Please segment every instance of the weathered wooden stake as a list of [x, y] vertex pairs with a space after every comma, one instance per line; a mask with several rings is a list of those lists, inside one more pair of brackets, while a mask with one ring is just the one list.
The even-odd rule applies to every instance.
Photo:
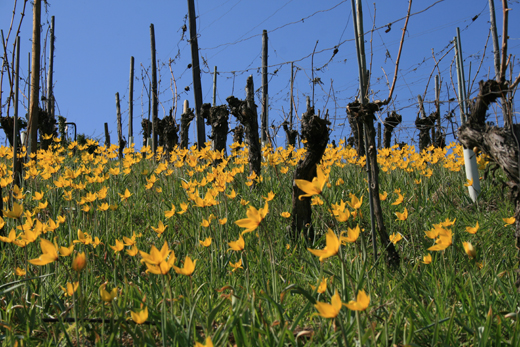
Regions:
[[262, 41], [262, 103], [261, 126], [261, 135], [262, 147], [266, 144], [267, 140], [268, 118], [268, 70], [267, 66], [268, 58], [268, 43], [267, 30], [263, 30]]
[[189, 138], [189, 127], [191, 122], [194, 118], [195, 116], [193, 110], [189, 108], [189, 104], [188, 100], [185, 100], [184, 103], [183, 108], [183, 112], [181, 116], [180, 142], [180, 148], [184, 149], [188, 148]]
[[152, 82], [151, 80], [152, 88], [152, 150], [154, 154], [156, 153], [157, 143], [157, 133], [156, 133], [158, 118], [158, 104], [157, 81], [156, 55], [155, 42], [154, 26], [152, 23], [150, 26], [151, 50], [151, 56]]
[[37, 133], [38, 129], [39, 99], [40, 55], [40, 38], [41, 16], [41, 0], [34, 0], [33, 5], [33, 23], [32, 46], [32, 66], [30, 106], [30, 112], [29, 116], [28, 129], [30, 144], [28, 148], [28, 154], [32, 153], [37, 154]]
[[14, 106], [14, 114], [13, 121], [14, 119], [13, 130], [13, 165], [14, 183], [20, 187], [21, 177], [21, 163], [19, 163], [18, 154], [18, 121], [19, 89], [19, 82], [20, 78], [19, 71], [20, 49], [20, 38], [18, 35], [16, 38], [16, 49], [15, 72], [14, 89], [15, 93]]
[[108, 123], [104, 123], [105, 137], [105, 147], [107, 148], [111, 146], [110, 140], [110, 136], [108, 128]]
[[123, 150], [125, 146], [126, 142], [123, 138], [122, 133], [122, 129], [121, 112], [120, 105], [119, 94], [120, 93], [116, 92], [116, 102], [117, 122], [118, 143], [119, 151], [119, 159], [123, 159]]
[[129, 110], [128, 131], [128, 142], [129, 146], [134, 142], [133, 135], [133, 91], [134, 69], [134, 58], [135, 57], [131, 56], [130, 65], [130, 69], [129, 90]]
[[201, 114], [201, 109], [203, 101], [202, 96], [201, 82], [199, 58], [198, 45], [196, 26], [196, 21], [194, 0], [188, 0], [189, 27], [190, 33], [190, 40], [192, 60], [193, 83], [194, 89], [195, 109], [197, 129], [197, 145], [200, 150], [203, 147], [206, 139], [204, 120]]
[[54, 120], [54, 105], [53, 84], [53, 73], [54, 51], [54, 44], [55, 38], [54, 34], [55, 30], [55, 17], [53, 16], [51, 17], [50, 36], [49, 62], [48, 76], [47, 81], [47, 111], [49, 116]]
[[217, 82], [217, 66], [214, 66], [213, 81], [213, 95], [212, 106], [215, 107], [216, 105], [216, 100]]

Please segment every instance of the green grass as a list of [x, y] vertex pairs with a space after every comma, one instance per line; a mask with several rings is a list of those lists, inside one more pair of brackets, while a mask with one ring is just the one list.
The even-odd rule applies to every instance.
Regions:
[[[147, 155], [127, 153], [125, 158], [136, 158], [128, 174], [123, 173], [124, 162], [114, 159], [115, 148], [100, 148], [96, 157], [79, 150], [64, 149], [39, 154], [38, 173], [23, 180], [22, 186], [25, 197], [19, 200], [11, 194], [13, 187], [5, 173], [2, 192], [10, 207], [15, 200], [23, 204], [24, 211], [34, 211], [40, 202], [47, 200], [48, 206], [34, 214], [31, 229], [37, 229], [36, 220], [45, 223], [62, 215], [66, 221], [56, 229], [38, 236], [67, 247], [78, 238], [78, 229], [101, 241], [98, 246], [75, 243], [74, 254], [44, 266], [31, 265], [26, 261], [41, 256], [40, 241], [36, 240], [23, 247], [0, 241], [0, 343], [5, 346], [98, 345], [148, 345], [189, 346], [210, 336], [215, 346], [353, 346], [401, 346], [517, 346], [520, 342], [520, 329], [516, 314], [519, 304], [515, 284], [518, 261], [512, 226], [505, 226], [502, 219], [513, 216], [513, 206], [502, 183], [502, 173], [481, 181], [482, 193], [475, 204], [468, 197], [461, 156], [439, 155], [440, 161], [432, 163], [432, 152], [414, 156], [411, 149], [393, 149], [388, 158], [394, 157], [394, 167], [408, 161], [409, 172], [398, 167], [380, 172], [380, 189], [389, 193], [382, 205], [387, 233], [402, 233], [403, 239], [396, 244], [402, 261], [397, 269], [387, 268], [382, 257], [389, 240], [377, 240], [379, 259], [374, 262], [365, 168], [357, 164], [351, 149], [328, 149], [324, 161], [329, 170], [329, 187], [324, 188], [322, 200], [331, 203], [350, 200], [350, 193], [363, 200], [360, 214], [343, 223], [333, 220], [327, 204], [313, 206], [314, 238], [304, 235], [293, 241], [290, 229], [291, 219], [279, 216], [283, 212], [290, 212], [295, 159], [286, 151], [278, 150], [262, 168], [262, 179], [253, 190], [246, 185], [248, 173], [247, 156], [242, 150], [220, 171], [212, 164], [208, 152], [179, 151], [169, 160], [154, 160]], [[126, 251], [116, 252], [108, 246], [135, 233], [137, 249], [148, 253], [153, 244], [160, 249], [165, 241], [175, 253], [175, 266], [181, 267], [186, 256], [197, 260], [193, 276], [177, 275], [173, 268], [165, 275], [148, 274], [140, 255], [130, 256]], [[196, 207], [181, 183], [223, 176], [226, 172], [229, 178], [224, 191], [215, 196], [216, 206]], [[331, 227], [336, 234], [359, 225], [364, 231], [355, 243], [341, 246], [342, 260], [336, 255], [321, 262], [306, 249], [322, 249], [325, 245], [325, 232]], [[343, 307], [335, 319], [321, 318], [314, 305], [317, 301], [329, 303], [336, 289], [344, 303], [354, 299], [361, 288], [370, 295], [370, 305], [365, 311], [355, 312]], [[229, 251], [228, 242], [237, 240], [242, 230], [233, 222], [245, 218], [249, 206], [260, 208], [271, 191], [275, 194], [265, 218], [257, 229], [244, 235], [245, 251]], [[447, 219], [453, 220], [453, 244], [444, 251], [427, 252], [434, 242], [423, 233]], [[80, 174], [69, 181], [76, 185], [86, 183], [86, 187], [60, 188], [55, 184], [69, 169]], [[107, 289], [118, 288], [118, 297], [110, 303], [102, 303], [98, 289], [106, 281]], [[87, 254], [87, 266], [80, 274], [71, 270], [72, 259], [79, 251]], [[77, 202], [88, 193], [95, 193], [108, 186], [107, 197], [82, 205]], [[147, 323], [139, 325], [134, 323], [130, 313], [145, 307], [149, 310]], [[24, 215], [19, 219], [5, 218], [5, 233], [31, 219]], [[160, 163], [168, 163], [167, 170], [154, 174], [158, 178], [151, 189], [144, 187]], [[66, 296], [60, 287], [79, 280], [79, 287], [73, 297]], [[462, 246], [462, 241], [470, 241], [476, 249], [477, 259], [469, 259]], [[190, 203], [186, 213], [167, 218], [164, 213], [175, 207], [179, 213], [181, 203]], [[312, 289], [325, 277], [329, 278], [327, 290], [321, 294]], [[8, 172], [11, 159], [4, 148], [2, 161], [3, 171]], [[160, 220], [168, 227], [160, 237], [150, 228], [158, 226]], [[406, 206], [409, 214], [407, 221], [396, 220], [395, 212], [402, 212]], [[197, 188], [202, 199], [212, 186], [213, 181]], [[404, 199], [400, 205], [392, 205], [398, 195], [394, 189], [400, 189]], [[474, 226], [478, 220], [480, 227], [476, 234], [466, 233], [466, 227]], [[97, 208], [105, 202], [118, 208], [100, 212]], [[428, 252], [432, 255], [432, 264], [425, 264], [421, 261]], [[200, 225], [211, 215], [215, 216], [207, 229]], [[25, 276], [15, 276], [16, 267], [28, 270]], [[189, 167], [189, 156], [199, 157], [195, 167]], [[120, 199], [126, 188], [132, 195], [126, 202]], [[232, 272], [231, 264], [240, 261], [244, 267]], [[44, 192], [43, 201], [34, 200], [34, 192]], [[208, 237], [213, 237], [209, 248], [199, 244]], [[64, 191], [72, 191], [72, 201], [65, 200]], [[381, 168], [391, 161], [380, 155]], [[120, 168], [120, 174], [110, 175], [109, 169]], [[234, 199], [225, 196], [233, 190], [238, 194]], [[432, 170], [431, 178], [424, 175], [426, 167]], [[233, 167], [244, 171], [229, 175]], [[81, 210], [83, 205], [91, 206], [89, 213]], [[223, 226], [217, 220], [227, 218]], [[450, 170], [444, 163], [454, 163]], [[427, 161], [420, 166], [420, 157]]]

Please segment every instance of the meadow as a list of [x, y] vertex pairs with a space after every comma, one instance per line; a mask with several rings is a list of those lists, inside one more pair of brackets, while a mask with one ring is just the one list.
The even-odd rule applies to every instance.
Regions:
[[[247, 147], [233, 143], [226, 157], [209, 149], [176, 149], [171, 153], [152, 153], [149, 147], [125, 149], [124, 158], [118, 160], [117, 146], [103, 147], [92, 141], [83, 146], [54, 139], [53, 147], [25, 163], [19, 188], [12, 179], [12, 148], [0, 147], [0, 184], [4, 206], [0, 244], [0, 344], [4, 346], [455, 346], [520, 346], [519, 302], [515, 284], [518, 261], [514, 240], [513, 209], [501, 170], [493, 171], [484, 157], [478, 156], [482, 191], [475, 204], [468, 196], [461, 145], [452, 144], [444, 149], [432, 147], [418, 154], [410, 145], [379, 150], [381, 201], [389, 240], [377, 240], [377, 261], [373, 251], [365, 163], [350, 146], [328, 147], [319, 166], [322, 182], [315, 181], [312, 195], [314, 233], [303, 231], [295, 237], [290, 229], [294, 169], [306, 149], [263, 148], [262, 175], [249, 175]], [[397, 268], [388, 268], [384, 262], [385, 248], [392, 241], [396, 246], [402, 260]]]

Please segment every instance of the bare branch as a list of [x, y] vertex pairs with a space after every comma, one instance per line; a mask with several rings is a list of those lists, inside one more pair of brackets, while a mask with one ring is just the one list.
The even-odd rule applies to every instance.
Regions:
[[[391, 100], [396, 81], [397, 79], [399, 63], [403, 45], [408, 22], [409, 20], [412, 2], [412, 0], [409, 0], [409, 4], [405, 23], [404, 25], [401, 39], [397, 58], [395, 66], [395, 69], [394, 76], [391, 88], [387, 100], [385, 100], [384, 104], [388, 104]], [[502, 0], [505, 1], [507, 0]]]

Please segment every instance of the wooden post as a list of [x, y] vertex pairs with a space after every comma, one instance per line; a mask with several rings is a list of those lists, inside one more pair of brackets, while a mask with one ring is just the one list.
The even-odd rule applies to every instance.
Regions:
[[[31, 57], [31, 53], [29, 50], [28, 55], [28, 74], [27, 79], [28, 89], [29, 93], [27, 94], [28, 100], [28, 105], [32, 104], [31, 103], [31, 92], [30, 94], [31, 88], [31, 63], [32, 65]], [[30, 113], [28, 110], [28, 117]], [[25, 145], [29, 144], [27, 143], [23, 144]], [[27, 142], [29, 142], [28, 139]]]
[[192, 60], [193, 85], [194, 87], [195, 110], [197, 129], [197, 145], [198, 149], [202, 148], [205, 142], [205, 127], [204, 120], [201, 114], [202, 100], [201, 78], [200, 73], [199, 55], [198, 48], [198, 43], [196, 27], [196, 21], [194, 0], [188, 0], [189, 27], [190, 33], [190, 40]]
[[122, 135], [122, 129], [121, 116], [120, 103], [119, 94], [117, 91], [115, 95], [116, 99], [116, 103], [117, 121], [118, 144], [119, 150], [119, 159], [122, 159], [123, 149], [125, 145], [124, 146], [124, 141]]
[[128, 140], [129, 146], [134, 142], [133, 135], [133, 91], [134, 69], [134, 58], [135, 57], [131, 56], [130, 65], [130, 69], [129, 90], [129, 110], [128, 131]]
[[49, 61], [48, 77], [47, 80], [47, 111], [50, 117], [54, 118], [54, 106], [53, 85], [53, 72], [54, 50], [54, 43], [55, 35], [54, 37], [55, 27], [55, 16], [51, 16], [50, 37]]
[[294, 75], [294, 71], [293, 62], [291, 62], [291, 78], [290, 83], [291, 87], [290, 88], [290, 116], [289, 127], [291, 131], [293, 128], [293, 93]]
[[104, 123], [105, 135], [105, 146], [106, 148], [110, 147], [111, 143], [110, 145], [110, 137], [108, 129], [108, 123]]
[[40, 37], [41, 15], [41, 0], [34, 0], [33, 7], [33, 23], [32, 46], [32, 66], [30, 106], [30, 110], [28, 126], [29, 140], [30, 144], [28, 154], [32, 153], [36, 154], [37, 150], [38, 115], [39, 111], [38, 103], [39, 101], [40, 53]]
[[419, 107], [421, 118], [426, 118], [425, 110], [424, 109], [423, 100], [420, 94], [417, 96]]
[[215, 107], [216, 107], [216, 99], [217, 81], [217, 66], [214, 66], [213, 86], [213, 101], [212, 106]]
[[437, 129], [435, 133], [435, 136], [431, 139], [435, 146], [442, 147], [441, 121], [440, 112], [440, 76], [436, 74], [435, 79], [435, 97], [436, 113], [436, 117]]
[[157, 141], [157, 135], [156, 130], [158, 119], [158, 100], [157, 87], [156, 56], [155, 41], [154, 26], [152, 23], [150, 26], [151, 52], [152, 67], [151, 65], [152, 73], [151, 89], [152, 91], [152, 150], [154, 154], [156, 153]]
[[267, 30], [263, 30], [262, 41], [262, 103], [261, 126], [261, 135], [262, 147], [266, 144], [267, 140], [268, 118], [268, 77], [267, 79], [268, 71], [267, 65], [268, 61], [268, 43]]
[[13, 165], [14, 183], [20, 187], [21, 177], [21, 166], [18, 160], [18, 110], [19, 98], [18, 100], [19, 92], [19, 82], [20, 78], [19, 73], [20, 47], [20, 38], [18, 35], [16, 38], [16, 49], [15, 72], [14, 89], [15, 93], [14, 98], [14, 113], [13, 122], [14, 120], [13, 129]]
[[381, 124], [379, 121], [377, 124], [377, 137], [378, 141], [377, 144], [377, 148], [379, 149], [383, 148], [380, 146], [382, 146], [381, 135]]

